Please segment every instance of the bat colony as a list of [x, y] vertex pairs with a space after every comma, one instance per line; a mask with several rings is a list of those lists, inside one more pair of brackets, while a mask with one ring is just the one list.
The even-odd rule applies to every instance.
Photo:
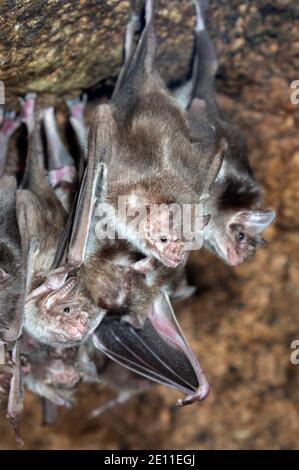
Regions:
[[[207, 379], [178, 324], [171, 304], [172, 300], [191, 296], [195, 288], [187, 285], [185, 267], [189, 250], [197, 248], [198, 236], [202, 238], [203, 246], [232, 266], [238, 265], [253, 255], [263, 232], [276, 216], [273, 211], [261, 209], [261, 192], [249, 165], [246, 144], [239, 128], [226, 121], [216, 99], [214, 79], [217, 68], [217, 58], [204, 22], [206, 4], [205, 0], [196, 0], [195, 57], [191, 80], [170, 94], [155, 67], [156, 39], [154, 25], [154, 0], [145, 0], [145, 25], [137, 43], [134, 39], [140, 28], [140, 15], [134, 10], [127, 26], [125, 41], [125, 59], [110, 102], [98, 106], [95, 110], [87, 137], [84, 119], [85, 98], [68, 102], [69, 120], [76, 138], [81, 161], [75, 162], [66, 149], [59, 135], [53, 107], [43, 109], [32, 92], [23, 99], [21, 116], [1, 110], [0, 145], [0, 340], [5, 362], [0, 367], [0, 399], [7, 404], [7, 414], [17, 433], [24, 385], [42, 398], [45, 422], [53, 424], [58, 406], [72, 406], [77, 385], [82, 381], [108, 384], [116, 389], [117, 397], [91, 413], [95, 417], [134, 394], [147, 389], [152, 381], [177, 389], [186, 396], [178, 401], [180, 406], [205, 399], [209, 391]], [[6, 154], [10, 137], [20, 124], [26, 127], [28, 144], [25, 169], [19, 185], [7, 170]], [[192, 221], [195, 217], [195, 208], [203, 205], [203, 217], [195, 235], [183, 232], [174, 214], [189, 206]], [[106, 225], [116, 233], [116, 237], [97, 237], [96, 223], [102, 206], [111, 208]], [[137, 224], [130, 224], [118, 210], [119, 197], [126, 201], [126, 209], [131, 214], [142, 214]]]

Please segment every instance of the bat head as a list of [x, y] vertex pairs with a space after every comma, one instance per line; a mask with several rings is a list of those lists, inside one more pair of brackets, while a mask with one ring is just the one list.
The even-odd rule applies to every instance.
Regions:
[[257, 245], [263, 242], [261, 236], [266, 228], [271, 224], [275, 217], [275, 212], [270, 210], [245, 210], [227, 214], [221, 216], [213, 215], [210, 222], [209, 226], [205, 229], [204, 234], [205, 245], [213, 251], [228, 264], [232, 266], [236, 266], [242, 263], [254, 255]]
[[5, 271], [1, 268], [0, 269], [0, 285], [6, 281], [6, 280], [10, 279], [11, 275]]
[[82, 295], [79, 286], [79, 280], [75, 277], [71, 277], [64, 283], [62, 287], [50, 292], [43, 292], [26, 302], [24, 324], [25, 328], [29, 334], [42, 343], [53, 345], [58, 345], [67, 347], [72, 346], [80, 342], [86, 335], [90, 326], [91, 306], [86, 297]]
[[89, 323], [89, 313], [85, 309], [85, 303], [83, 298], [80, 294], [78, 287], [78, 279], [74, 277], [67, 280], [63, 286], [47, 296], [42, 303], [42, 312], [49, 320], [53, 325], [58, 323], [61, 328], [62, 341], [81, 341], [87, 330]]
[[[182, 264], [186, 261], [188, 251], [192, 249], [201, 248], [201, 240], [198, 235], [209, 221], [209, 216], [203, 216], [199, 208], [201, 204], [195, 205], [194, 200], [199, 197], [190, 193], [193, 191], [183, 185], [180, 193], [175, 187], [176, 197], [167, 189], [167, 182], [156, 181], [153, 183], [133, 191], [127, 198], [128, 210], [132, 214], [138, 214], [138, 216], [130, 220], [126, 228], [126, 238], [141, 251], [148, 256], [153, 256], [166, 266], [172, 268]], [[172, 190], [175, 185], [180, 186], [172, 177]]]

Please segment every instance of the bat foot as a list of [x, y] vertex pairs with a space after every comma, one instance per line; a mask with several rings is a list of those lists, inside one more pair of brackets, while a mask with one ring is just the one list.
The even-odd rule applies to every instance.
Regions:
[[81, 121], [84, 119], [84, 112], [88, 98], [86, 93], [84, 94], [79, 96], [73, 99], [66, 100], [67, 107], [68, 107], [72, 118]]
[[188, 395], [183, 399], [178, 399], [176, 405], [177, 403], [177, 406], [181, 407], [192, 404], [198, 401], [202, 401], [208, 396], [209, 390], [209, 386], [207, 382], [206, 383], [198, 388], [193, 394]]
[[53, 188], [57, 186], [62, 183], [68, 183], [72, 186], [76, 180], [77, 176], [77, 173], [74, 165], [66, 165], [56, 169], [50, 170], [48, 174], [48, 179], [50, 184]]
[[4, 141], [8, 141], [11, 136], [21, 124], [21, 118], [17, 115], [16, 111], [8, 110], [3, 112], [2, 123], [2, 125], [0, 129], [0, 135]]

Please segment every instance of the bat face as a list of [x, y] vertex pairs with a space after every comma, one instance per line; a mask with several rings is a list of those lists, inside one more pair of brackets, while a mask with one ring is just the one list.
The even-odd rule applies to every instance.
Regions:
[[78, 280], [75, 278], [70, 278], [60, 289], [48, 295], [41, 305], [42, 311], [44, 315], [59, 321], [62, 329], [63, 335], [71, 341], [81, 340], [87, 330], [89, 322], [89, 314], [84, 309], [84, 303], [82, 297], [78, 296]]
[[186, 242], [181, 235], [181, 228], [179, 224], [175, 224], [170, 218], [170, 212], [166, 209], [161, 209], [156, 214], [152, 214], [150, 218], [151, 220], [147, 222], [145, 230], [145, 239], [146, 245], [149, 251], [150, 252], [167, 267], [174, 268], [186, 261]]
[[43, 343], [52, 345], [59, 344], [65, 347], [71, 346], [77, 344], [83, 339], [87, 332], [90, 324], [90, 303], [80, 293], [78, 279], [73, 277], [69, 279], [59, 288], [46, 295], [42, 294], [27, 302], [25, 312], [25, 320], [24, 325], [27, 331], [38, 340]]
[[[131, 214], [139, 214], [135, 222], [130, 221], [126, 225], [120, 217], [118, 219], [121, 235], [128, 239], [135, 247], [146, 255], [158, 259], [165, 267], [174, 268], [185, 263], [188, 251], [198, 246], [197, 240], [198, 234], [194, 227], [195, 204], [188, 203], [168, 203], [159, 201], [168, 201], [170, 198], [166, 191], [161, 192], [161, 188], [154, 191], [157, 186], [153, 184], [149, 192], [146, 186], [141, 194], [136, 191], [131, 192], [127, 198], [129, 210]], [[197, 227], [200, 231], [208, 222], [209, 216], [202, 217], [199, 214]], [[185, 206], [188, 206], [189, 212], [185, 218], [184, 216]], [[182, 187], [182, 194], [185, 195], [184, 191]]]
[[237, 266], [253, 256], [255, 252], [256, 246], [262, 242], [261, 234], [269, 226], [274, 219], [275, 213], [269, 210], [246, 210], [227, 215], [216, 216], [213, 214], [210, 223], [204, 232], [204, 242], [205, 246], [213, 251], [228, 264], [232, 266]]

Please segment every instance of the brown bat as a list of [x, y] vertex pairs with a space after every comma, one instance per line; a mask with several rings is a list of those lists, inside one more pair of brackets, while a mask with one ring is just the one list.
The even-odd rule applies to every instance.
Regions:
[[[88, 157], [95, 155], [97, 161], [104, 161], [107, 165], [109, 177], [107, 199], [113, 205], [116, 195], [126, 194], [134, 207], [151, 202], [166, 203], [179, 200], [178, 193], [182, 190], [182, 201], [194, 203], [195, 192], [189, 189], [185, 181], [178, 178], [174, 169], [175, 157], [181, 164], [183, 170], [186, 163], [182, 160], [189, 157], [183, 150], [200, 151], [200, 143], [191, 141], [195, 136], [191, 129], [192, 117], [181, 113], [171, 99], [160, 78], [153, 68], [153, 60], [155, 37], [153, 26], [153, 2], [149, 0], [146, 4], [146, 25], [135, 53], [129, 53], [129, 58], [121, 72], [111, 104], [99, 106], [92, 123], [89, 138]], [[208, 392], [208, 384], [205, 375], [195, 358], [178, 325], [167, 294], [159, 282], [150, 282], [154, 294], [146, 316], [137, 329], [129, 314], [122, 315], [110, 309], [103, 318], [93, 337], [95, 346], [115, 361], [133, 371], [156, 382], [178, 389], [187, 394], [187, 399], [179, 401], [181, 405], [204, 399]], [[183, 240], [165, 241], [166, 250], [160, 248], [159, 243], [153, 242], [148, 237], [145, 244], [132, 233], [127, 237], [127, 241], [146, 255], [155, 257], [167, 266], [175, 267], [184, 261], [182, 255]], [[215, 139], [215, 145], [210, 150], [210, 165], [206, 165], [201, 187], [203, 194], [207, 192], [221, 161], [223, 150], [218, 147]], [[137, 263], [141, 271], [150, 276], [145, 267], [147, 260], [141, 260], [133, 264], [133, 270]], [[97, 256], [98, 262], [102, 262], [105, 248], [101, 247]], [[166, 141], [169, 145], [167, 151], [163, 146]], [[163, 224], [163, 213], [158, 223]], [[122, 256], [118, 247], [118, 256]], [[172, 138], [175, 142], [172, 149]], [[226, 144], [218, 142], [222, 147]]]
[[[140, 223], [138, 232], [127, 224], [122, 214], [118, 213], [117, 221], [112, 215], [110, 223], [115, 224], [117, 233], [120, 238], [124, 237], [146, 256], [154, 257], [170, 268], [184, 262], [192, 240], [181, 233], [182, 224], [174, 225], [172, 231], [164, 233], [165, 227], [169, 221], [169, 205], [176, 204], [182, 212], [184, 205], [200, 204], [209, 192], [209, 188], [218, 172], [226, 146], [225, 141], [220, 139], [211, 129], [209, 136], [202, 140], [192, 113], [181, 111], [166, 88], [154, 66], [155, 46], [156, 41], [153, 23], [152, 2], [146, 4], [146, 25], [135, 51], [127, 50], [127, 57], [115, 88], [111, 102], [98, 107], [92, 120], [89, 141], [89, 147], [97, 148], [97, 159], [104, 162], [108, 169], [108, 187], [107, 202], [116, 210], [120, 195], [126, 197], [127, 208], [132, 214], [145, 211]], [[153, 205], [165, 204], [164, 209], [160, 209], [151, 220], [148, 209]], [[192, 188], [189, 182], [189, 171], [196, 170], [200, 175]], [[133, 45], [133, 39], [126, 42]], [[101, 143], [105, 150], [101, 152]], [[204, 153], [205, 159], [199, 157]]]
[[80, 374], [76, 367], [77, 348], [56, 349], [52, 347], [38, 343], [25, 335], [22, 346], [22, 354], [26, 357], [26, 361], [23, 367], [23, 378], [24, 384], [29, 390], [50, 402], [54, 405], [60, 406], [71, 407], [74, 402], [74, 394], [81, 379]]
[[[85, 260], [85, 253], [95, 196], [99, 197], [98, 180], [104, 173], [102, 163], [96, 163], [94, 157], [89, 159], [84, 175], [78, 198], [78, 201], [72, 222], [70, 239], [56, 260], [60, 241], [64, 236], [63, 232], [65, 227], [69, 228], [66, 221], [66, 214], [52, 189], [46, 182], [40, 129], [41, 125], [41, 114], [29, 134], [28, 159], [23, 185], [25, 189], [19, 192], [19, 218], [24, 236], [23, 244], [27, 248], [35, 244], [29, 284], [29, 294], [26, 300], [24, 320], [25, 330], [34, 338], [44, 344], [68, 347], [81, 342], [97, 325], [104, 313], [103, 308], [123, 308], [126, 304], [122, 291], [130, 293], [130, 305], [138, 301], [141, 312], [141, 301], [147, 294], [141, 288], [141, 295], [137, 297], [135, 293], [141, 281], [141, 275], [137, 272], [134, 280], [130, 272], [126, 274], [127, 270], [108, 261], [95, 264], [93, 258]], [[130, 288], [126, 285], [129, 273]]]
[[[214, 129], [229, 144], [219, 173], [215, 182], [211, 187], [209, 199], [205, 202], [205, 212], [212, 215], [208, 225], [204, 230], [204, 246], [215, 253], [230, 265], [238, 265], [254, 254], [257, 245], [262, 241], [261, 234], [273, 220], [276, 214], [271, 210], [261, 210], [259, 207], [261, 203], [261, 191], [255, 179], [249, 162], [246, 141], [239, 127], [228, 122], [223, 115], [216, 100], [214, 81], [218, 66], [215, 50], [205, 26], [204, 16], [207, 4], [206, 0], [194, 0], [196, 8], [196, 46], [192, 80], [176, 92], [177, 100], [183, 107], [187, 107], [194, 115], [198, 115], [205, 122], [205, 126]], [[199, 166], [197, 173], [190, 172], [190, 178], [197, 175], [201, 179], [201, 170]]]
[[[42, 116], [40, 111], [35, 123], [33, 107], [31, 102], [31, 110], [29, 114], [29, 118], [33, 125], [28, 127], [28, 156], [23, 185], [24, 189], [19, 191], [18, 198], [18, 218], [22, 235], [24, 249], [27, 254], [33, 249], [32, 261], [28, 275], [28, 287], [30, 295], [26, 299], [24, 319], [24, 326], [26, 331], [39, 341], [46, 343], [71, 344], [81, 339], [87, 328], [87, 313], [75, 310], [68, 314], [62, 310], [61, 315], [52, 316], [47, 313], [47, 292], [43, 292], [38, 296], [31, 297], [31, 292], [41, 283], [42, 275], [38, 276], [39, 273], [47, 272], [51, 269], [59, 240], [66, 224], [67, 216], [60, 202], [57, 198], [53, 190], [47, 183], [40, 129]], [[66, 299], [70, 290], [75, 286], [70, 282], [64, 292], [64, 298]], [[32, 102], [32, 95], [28, 99]]]

